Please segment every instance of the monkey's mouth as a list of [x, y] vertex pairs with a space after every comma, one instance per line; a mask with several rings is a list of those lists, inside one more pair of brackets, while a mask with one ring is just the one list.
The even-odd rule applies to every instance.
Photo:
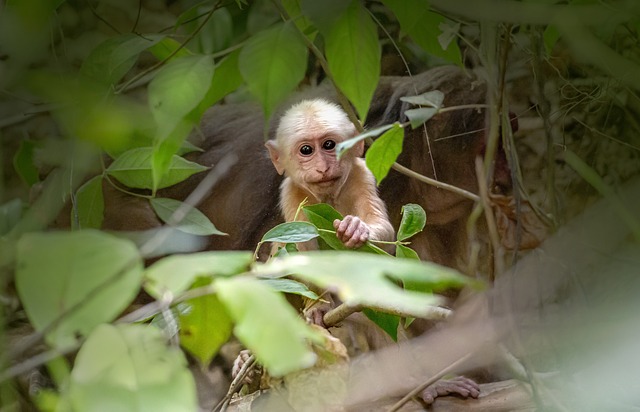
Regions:
[[340, 176], [336, 177], [330, 178], [325, 178], [314, 183], [316, 184], [316, 185], [324, 187], [330, 186], [336, 183], [340, 180]]

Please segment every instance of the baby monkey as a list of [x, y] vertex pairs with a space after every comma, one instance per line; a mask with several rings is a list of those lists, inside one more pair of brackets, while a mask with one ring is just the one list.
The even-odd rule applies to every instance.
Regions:
[[[379, 197], [373, 174], [368, 170], [363, 159], [364, 142], [360, 141], [338, 160], [335, 151], [337, 144], [355, 136], [358, 132], [341, 107], [322, 99], [301, 101], [289, 109], [281, 119], [274, 139], [265, 143], [271, 159], [278, 173], [285, 176], [280, 193], [280, 205], [285, 221], [289, 222], [294, 220], [300, 203], [306, 198], [310, 204], [326, 203], [332, 206], [344, 216], [343, 220], [333, 221], [337, 236], [347, 248], [358, 248], [368, 240], [393, 240], [394, 231], [387, 214], [386, 206]], [[308, 245], [302, 245], [301, 250], [312, 248]]]

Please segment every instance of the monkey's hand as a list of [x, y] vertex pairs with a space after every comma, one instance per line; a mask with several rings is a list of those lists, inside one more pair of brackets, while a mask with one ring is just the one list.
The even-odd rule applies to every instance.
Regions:
[[456, 395], [461, 396], [465, 398], [469, 397], [476, 398], [479, 396], [480, 388], [476, 382], [468, 378], [460, 376], [450, 380], [441, 380], [426, 388], [420, 395], [423, 401], [428, 405], [432, 404], [437, 396]]
[[[252, 354], [250, 350], [245, 349], [240, 351], [233, 363], [231, 374], [232, 380], [236, 378], [245, 364], [248, 361]], [[251, 387], [259, 385], [260, 379], [260, 371], [256, 364], [250, 366], [242, 381], [244, 385], [245, 384]], [[257, 391], [257, 388], [253, 389]]]
[[370, 231], [368, 225], [356, 216], [348, 215], [342, 220], [336, 219], [333, 223], [334, 228], [336, 231], [337, 238], [348, 248], [357, 248], [363, 246], [365, 242], [369, 239]]

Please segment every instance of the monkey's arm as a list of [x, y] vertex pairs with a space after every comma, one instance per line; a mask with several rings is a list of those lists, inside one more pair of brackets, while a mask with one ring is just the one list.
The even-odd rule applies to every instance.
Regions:
[[340, 208], [348, 213], [343, 220], [334, 220], [334, 227], [340, 240], [348, 247], [355, 248], [361, 246], [368, 240], [377, 240], [392, 241], [394, 237], [394, 230], [389, 220], [385, 204], [378, 195], [374, 177], [368, 169], [362, 159], [355, 159], [349, 182], [343, 190], [344, 201]]

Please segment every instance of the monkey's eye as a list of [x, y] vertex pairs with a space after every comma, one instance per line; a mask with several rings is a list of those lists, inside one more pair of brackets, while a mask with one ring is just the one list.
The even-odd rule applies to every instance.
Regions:
[[332, 140], [327, 140], [322, 144], [323, 149], [329, 151], [334, 149], [336, 145], [336, 142]]
[[309, 145], [304, 145], [300, 147], [299, 152], [304, 156], [308, 156], [312, 154], [313, 152], [313, 148]]

